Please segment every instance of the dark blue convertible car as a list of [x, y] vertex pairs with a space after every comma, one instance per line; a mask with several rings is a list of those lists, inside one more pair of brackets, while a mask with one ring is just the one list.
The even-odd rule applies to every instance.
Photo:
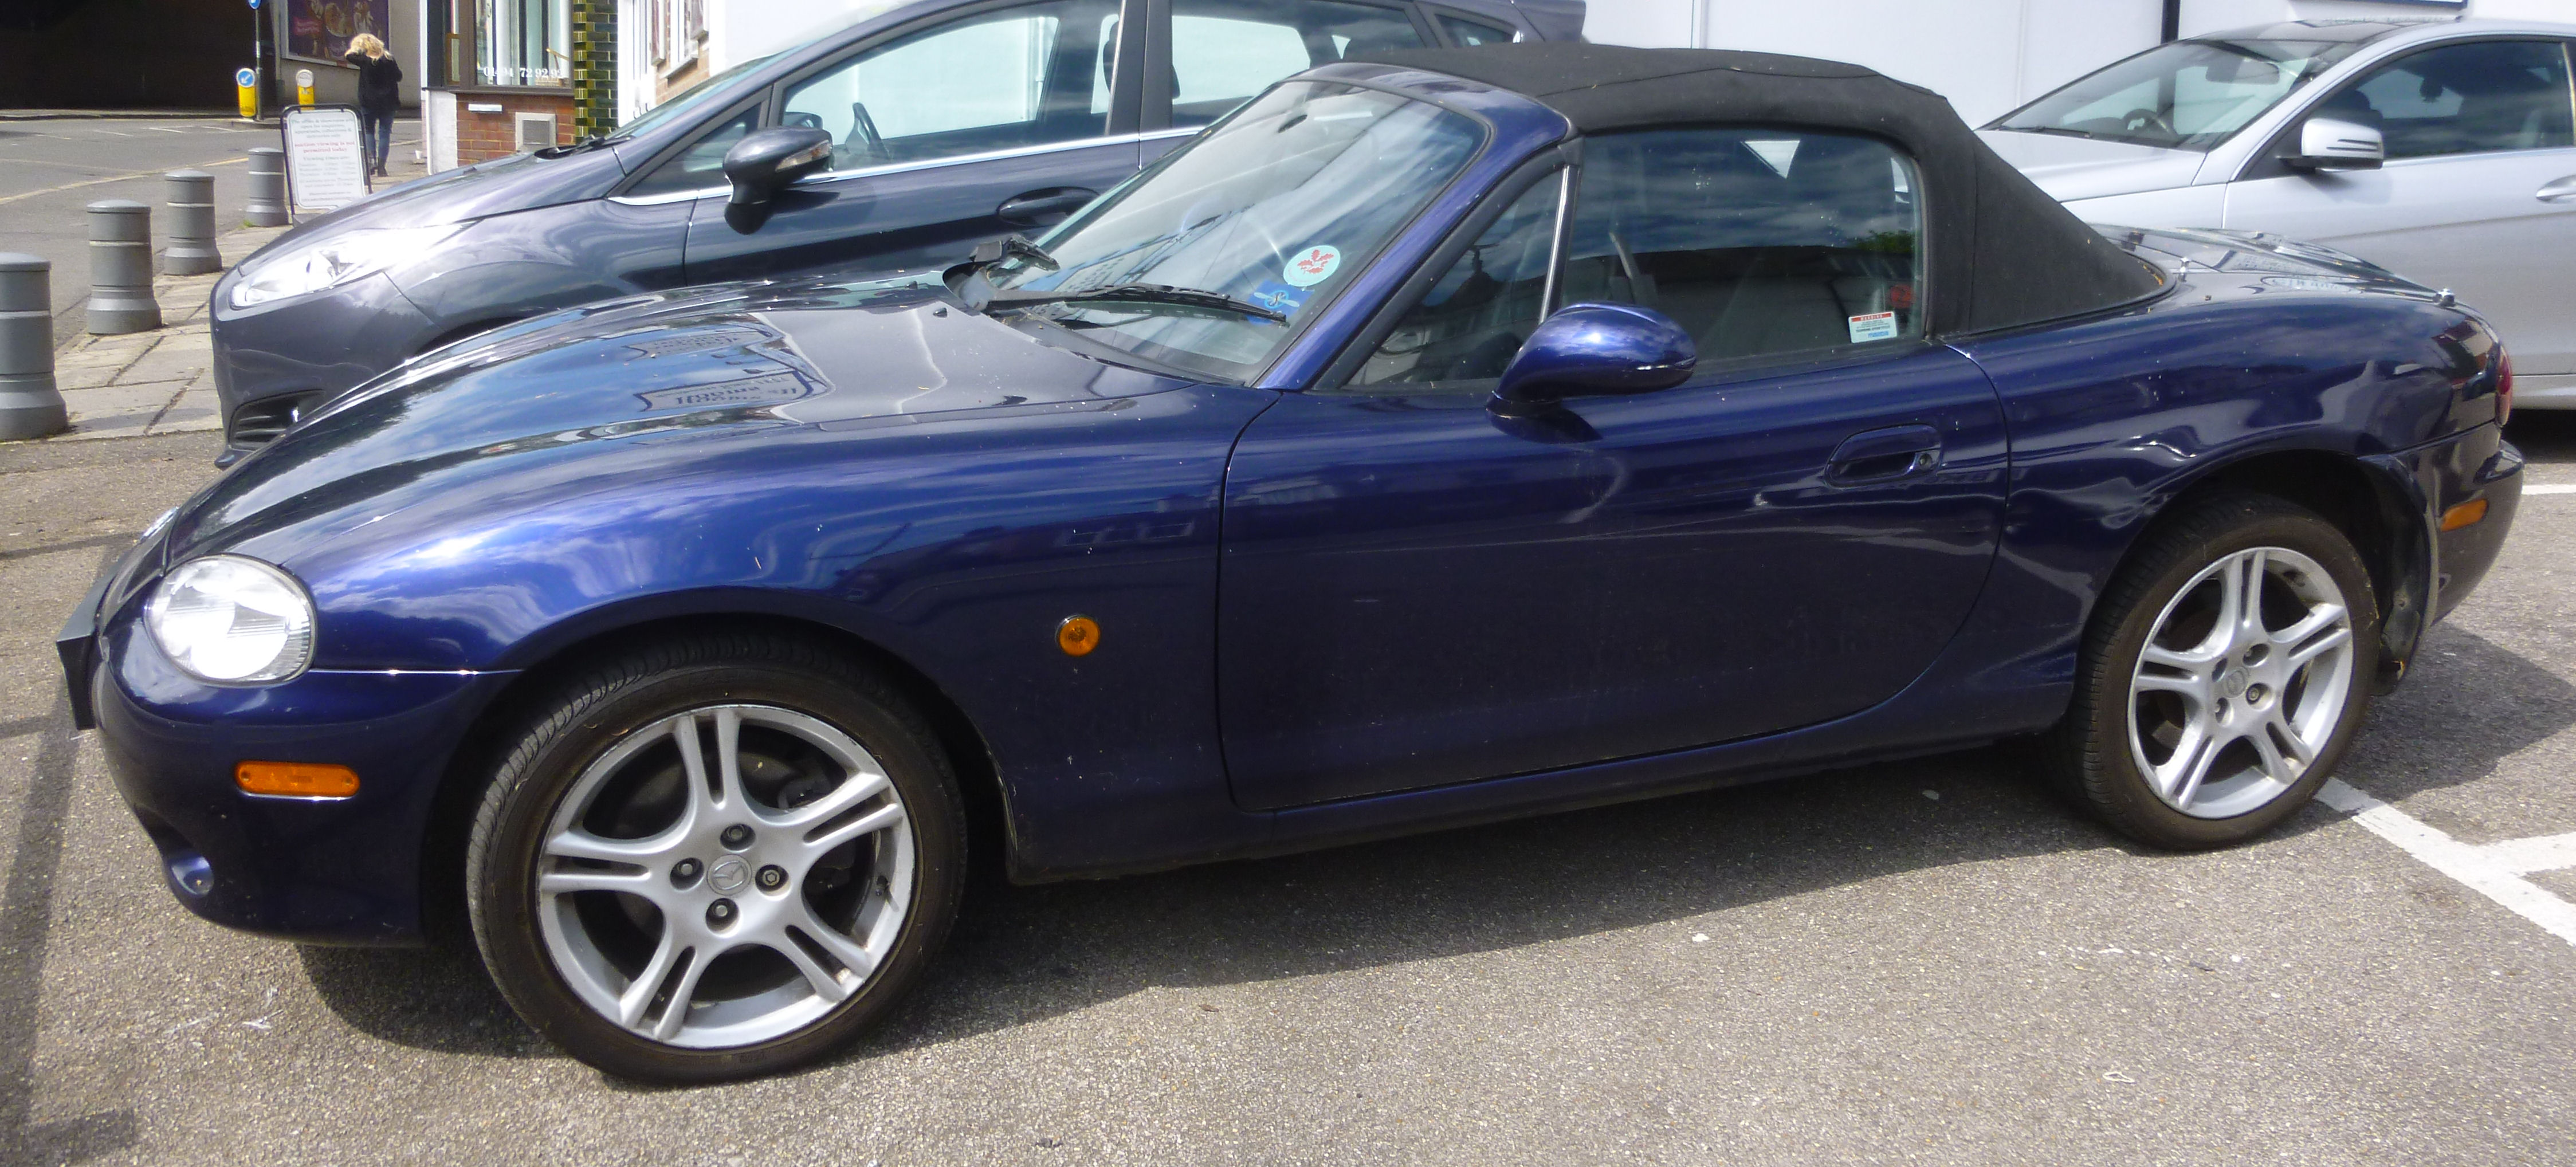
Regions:
[[685, 1082], [764, 1072], [823, 1055], [892, 1006], [942, 943], [972, 859], [1026, 881], [1095, 876], [1303, 848], [2028, 736], [2069, 797], [2134, 838], [2181, 849], [2246, 840], [2304, 804], [2350, 745], [2367, 706], [2495, 557], [2520, 493], [2504, 352], [2473, 312], [2361, 262], [2271, 238], [2087, 229], [1991, 155], [1940, 99], [1855, 67], [1770, 55], [1546, 45], [1394, 53], [1284, 82], [1038, 240], [1011, 239], [921, 285], [784, 281], [655, 294], [563, 311], [418, 360], [311, 415], [154, 527], [74, 615], [60, 643], [76, 696], [184, 905], [213, 921], [301, 941], [406, 943], [462, 916], [506, 998], [572, 1053], [620, 1075]]

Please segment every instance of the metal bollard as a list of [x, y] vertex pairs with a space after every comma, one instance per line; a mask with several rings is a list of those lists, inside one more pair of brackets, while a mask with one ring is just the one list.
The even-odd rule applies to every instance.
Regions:
[[88, 204], [90, 233], [91, 291], [87, 308], [87, 331], [101, 336], [158, 329], [162, 324], [153, 286], [149, 206], [129, 200], [105, 200]]
[[283, 226], [289, 222], [285, 162], [282, 149], [275, 147], [250, 148], [247, 172], [249, 190], [244, 223], [248, 226], [259, 227]]
[[55, 381], [48, 260], [27, 254], [0, 253], [0, 441], [45, 437], [67, 427], [66, 406]]
[[193, 275], [220, 271], [223, 265], [215, 238], [214, 177], [205, 171], [185, 170], [166, 173], [166, 204], [170, 213], [168, 244], [162, 256], [162, 273], [170, 275]]

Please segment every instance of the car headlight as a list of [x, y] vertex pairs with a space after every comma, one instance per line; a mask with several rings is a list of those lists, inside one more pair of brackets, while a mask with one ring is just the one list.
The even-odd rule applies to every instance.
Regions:
[[284, 571], [263, 562], [235, 555], [214, 555], [186, 562], [166, 575], [145, 607], [146, 625], [163, 652], [185, 672], [202, 680], [221, 683], [266, 682], [286, 679], [301, 673], [311, 661], [315, 611], [303, 588]]
[[250, 264], [233, 286], [230, 296], [231, 307], [238, 309], [316, 292], [370, 273], [412, 256], [462, 230], [467, 224], [450, 224], [422, 227], [349, 230]]

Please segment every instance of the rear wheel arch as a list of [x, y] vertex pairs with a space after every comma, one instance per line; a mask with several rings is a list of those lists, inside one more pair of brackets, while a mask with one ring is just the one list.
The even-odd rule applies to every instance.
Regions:
[[2283, 500], [2315, 512], [2342, 531], [2353, 544], [2367, 568], [2380, 611], [2381, 641], [2376, 664], [2379, 690], [2389, 688], [2411, 660], [2424, 627], [2431, 590], [2431, 544], [2420, 515], [2402, 480], [2353, 455], [2312, 448], [2264, 451], [2238, 457], [2171, 484], [2150, 506], [2147, 520], [2136, 525], [2116, 564], [2100, 578], [2100, 589], [2086, 608], [2084, 631], [2104, 617], [2099, 596], [2131, 569], [2160, 527], [2212, 495], [2241, 490]]
[[798, 617], [753, 613], [714, 613], [651, 618], [593, 628], [529, 664], [485, 703], [442, 772], [425, 832], [421, 861], [421, 917], [425, 931], [434, 941], [471, 946], [463, 892], [468, 835], [484, 789], [505, 754], [524, 731], [537, 700], [606, 658], [659, 640], [731, 634], [772, 635], [818, 644], [883, 678], [916, 706], [928, 722], [956, 777], [967, 812], [969, 855], [980, 871], [992, 856], [1007, 870], [1013, 849], [1008, 796], [985, 738], [959, 704], [925, 673], [876, 643], [833, 624]]
[[[2228, 463], [2197, 477], [2156, 510], [2159, 517], [2183, 513], [2199, 500], [2219, 491], [2239, 490], [2282, 499], [2318, 514], [2346, 534], [2367, 567], [2381, 614], [2381, 640], [2376, 663], [2382, 685], [2392, 682], [2412, 656], [2423, 628], [2424, 606], [2430, 598], [2430, 551], [2417, 510], [2398, 483], [2354, 456], [2319, 450], [2288, 450], [2257, 454]], [[2145, 542], [2141, 538], [2129, 550], [2132, 557]]]

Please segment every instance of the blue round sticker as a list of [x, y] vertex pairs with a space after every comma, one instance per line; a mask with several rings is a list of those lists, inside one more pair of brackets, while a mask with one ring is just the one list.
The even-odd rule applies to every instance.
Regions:
[[256, 84], [256, 74], [252, 68], [243, 68], [238, 70], [235, 75], [237, 86], [247, 88]]

